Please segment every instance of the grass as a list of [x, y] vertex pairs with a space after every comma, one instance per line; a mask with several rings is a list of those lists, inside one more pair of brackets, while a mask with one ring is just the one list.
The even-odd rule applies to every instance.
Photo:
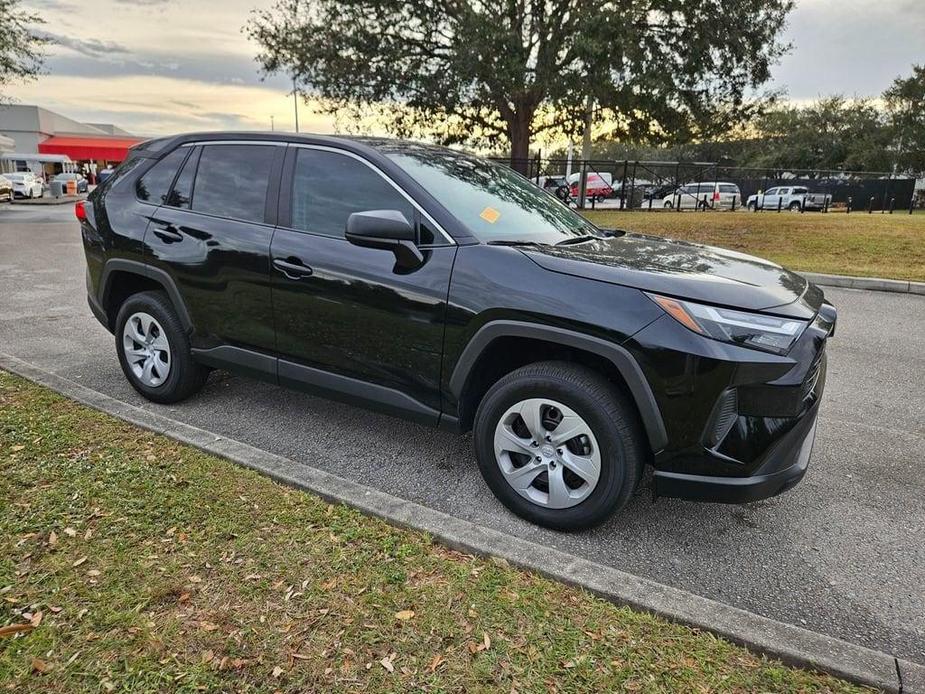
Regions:
[[727, 248], [766, 258], [795, 270], [835, 274], [925, 281], [925, 215], [852, 213], [848, 216], [842, 212], [800, 214], [768, 212], [755, 213], [743, 212], [653, 212], [587, 211], [587, 216], [598, 225], [688, 240]]
[[0, 371], [0, 627], [24, 624], [22, 632], [0, 638], [0, 689], [19, 692], [128, 691], [617, 691], [859, 691], [832, 677], [783, 666], [713, 636], [607, 603], [585, 592], [494, 561], [468, 556], [434, 543], [424, 534], [391, 526], [346, 507], [330, 505], [312, 495], [278, 485], [260, 475], [84, 407], [20, 378]]

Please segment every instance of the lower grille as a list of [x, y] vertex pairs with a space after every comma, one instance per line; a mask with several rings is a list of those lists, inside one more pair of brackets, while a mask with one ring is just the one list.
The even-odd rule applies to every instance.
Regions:
[[801, 397], [804, 402], [815, 395], [815, 391], [823, 372], [825, 357], [824, 351], [820, 351], [809, 371], [802, 385], [801, 392]]

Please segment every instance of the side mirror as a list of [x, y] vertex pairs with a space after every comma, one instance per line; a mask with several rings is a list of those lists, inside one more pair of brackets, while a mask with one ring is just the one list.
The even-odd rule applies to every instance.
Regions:
[[387, 250], [391, 250], [395, 255], [398, 265], [407, 269], [418, 267], [424, 262], [424, 257], [415, 244], [416, 236], [414, 228], [399, 210], [370, 210], [353, 213], [347, 219], [345, 236], [348, 241], [357, 246]]

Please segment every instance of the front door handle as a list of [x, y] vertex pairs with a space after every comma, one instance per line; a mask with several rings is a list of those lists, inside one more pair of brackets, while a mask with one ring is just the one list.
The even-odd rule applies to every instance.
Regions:
[[167, 243], [177, 242], [183, 240], [183, 236], [178, 230], [176, 226], [171, 223], [167, 223], [153, 220], [155, 227], [151, 232], [153, 233]]
[[311, 267], [305, 265], [299, 258], [292, 257], [286, 258], [275, 258], [273, 261], [273, 266], [288, 278], [295, 280], [312, 275], [313, 271]]

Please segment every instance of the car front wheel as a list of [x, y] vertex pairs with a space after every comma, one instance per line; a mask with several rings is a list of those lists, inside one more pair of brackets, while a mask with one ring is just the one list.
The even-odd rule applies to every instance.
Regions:
[[501, 378], [483, 398], [475, 418], [474, 443], [481, 474], [496, 497], [512, 512], [538, 525], [564, 530], [587, 528], [601, 523], [627, 503], [641, 475], [644, 448], [635, 409], [625, 396], [604, 377], [590, 369], [563, 362], [540, 362], [523, 367]]
[[122, 369], [130, 384], [144, 397], [157, 403], [171, 403], [181, 401], [198, 391], [205, 383], [209, 369], [193, 361], [188, 336], [167, 296], [161, 292], [143, 292], [130, 296], [119, 309], [114, 332], [117, 352]]

